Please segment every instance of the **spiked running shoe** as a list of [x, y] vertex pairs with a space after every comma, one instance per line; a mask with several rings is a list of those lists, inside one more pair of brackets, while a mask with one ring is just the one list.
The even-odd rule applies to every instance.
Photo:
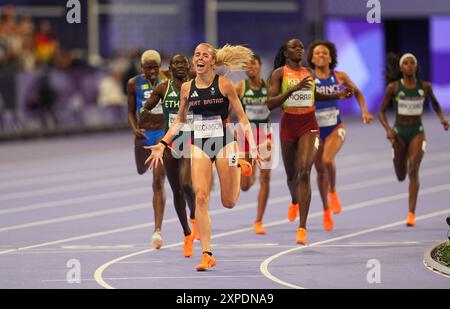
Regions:
[[216, 260], [211, 256], [207, 253], [204, 252], [202, 255], [201, 262], [195, 267], [197, 271], [206, 271], [216, 265]]
[[329, 192], [329, 196], [328, 194], [329, 200], [329, 204], [330, 208], [334, 215], [335, 214], [339, 214], [342, 210], [342, 206], [337, 194], [337, 192]]
[[297, 203], [295, 204], [291, 203], [288, 209], [288, 220], [292, 222], [294, 221], [297, 216], [299, 209], [299, 204]]
[[163, 243], [162, 236], [160, 231], [155, 231], [152, 236], [151, 243], [152, 247], [155, 249], [160, 249], [162, 247]]
[[266, 234], [266, 231], [261, 221], [258, 221], [254, 223], [253, 227], [256, 234], [258, 234], [262, 235]]
[[190, 257], [193, 255], [194, 251], [194, 244], [193, 246], [194, 240], [194, 235], [192, 231], [191, 234], [187, 236], [184, 237], [184, 242], [183, 253], [185, 257]]
[[307, 233], [306, 229], [302, 228], [299, 228], [297, 231], [296, 238], [296, 242], [297, 244], [306, 245], [307, 243]]

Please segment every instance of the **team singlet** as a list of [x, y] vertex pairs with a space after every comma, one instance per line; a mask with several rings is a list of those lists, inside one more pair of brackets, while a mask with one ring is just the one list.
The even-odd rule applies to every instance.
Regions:
[[[318, 123], [320, 127], [324, 127], [335, 126], [341, 123], [340, 113], [339, 108], [339, 100], [332, 100], [328, 101], [321, 101], [316, 102], [316, 118]], [[342, 84], [338, 79], [333, 69], [330, 76], [326, 79], [315, 78], [316, 91], [321, 94], [328, 95], [335, 94], [340, 92], [340, 88]]]
[[[316, 111], [315, 110], [315, 102], [314, 93], [315, 85], [313, 81], [311, 88], [304, 88], [297, 91], [291, 94], [287, 100], [282, 104], [283, 111], [290, 114], [304, 114]], [[281, 89], [281, 93], [284, 93], [296, 85], [300, 83], [301, 80], [309, 76], [313, 79], [311, 71], [307, 68], [303, 67], [299, 70], [293, 70], [284, 65], [283, 69], [283, 73]]]
[[244, 83], [240, 97], [240, 99], [247, 116], [250, 122], [257, 124], [264, 123], [268, 123], [269, 119], [270, 111], [267, 106], [267, 86], [265, 81], [263, 79], [260, 89], [256, 90], [250, 88], [250, 84], [248, 79], [242, 82]]
[[403, 79], [398, 80], [398, 90], [394, 93], [393, 97], [396, 111], [398, 115], [405, 116], [421, 116], [423, 112], [423, 107], [425, 100], [425, 92], [421, 81], [417, 79], [416, 87], [412, 89], [405, 88]]

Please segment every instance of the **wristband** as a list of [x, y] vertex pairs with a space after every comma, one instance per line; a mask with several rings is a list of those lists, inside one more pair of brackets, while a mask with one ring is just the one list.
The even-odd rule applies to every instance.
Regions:
[[162, 144], [167, 148], [168, 147], [168, 143], [166, 142], [162, 139], [160, 141], [161, 145]]

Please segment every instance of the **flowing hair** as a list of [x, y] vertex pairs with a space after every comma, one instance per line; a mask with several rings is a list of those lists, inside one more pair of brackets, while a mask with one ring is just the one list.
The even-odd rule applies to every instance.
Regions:
[[199, 45], [204, 45], [211, 49], [214, 58], [216, 62], [215, 67], [225, 66], [228, 71], [232, 72], [245, 70], [247, 65], [251, 62], [254, 54], [252, 50], [248, 48], [241, 45], [235, 45], [225, 44], [222, 48], [216, 49], [209, 43], [202, 43]]

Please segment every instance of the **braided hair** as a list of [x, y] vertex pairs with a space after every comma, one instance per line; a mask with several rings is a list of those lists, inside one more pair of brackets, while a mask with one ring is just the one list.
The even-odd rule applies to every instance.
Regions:
[[274, 60], [274, 70], [285, 65], [286, 65], [286, 58], [284, 54], [284, 53], [287, 49], [287, 43], [283, 43], [285, 44], [282, 44]]

